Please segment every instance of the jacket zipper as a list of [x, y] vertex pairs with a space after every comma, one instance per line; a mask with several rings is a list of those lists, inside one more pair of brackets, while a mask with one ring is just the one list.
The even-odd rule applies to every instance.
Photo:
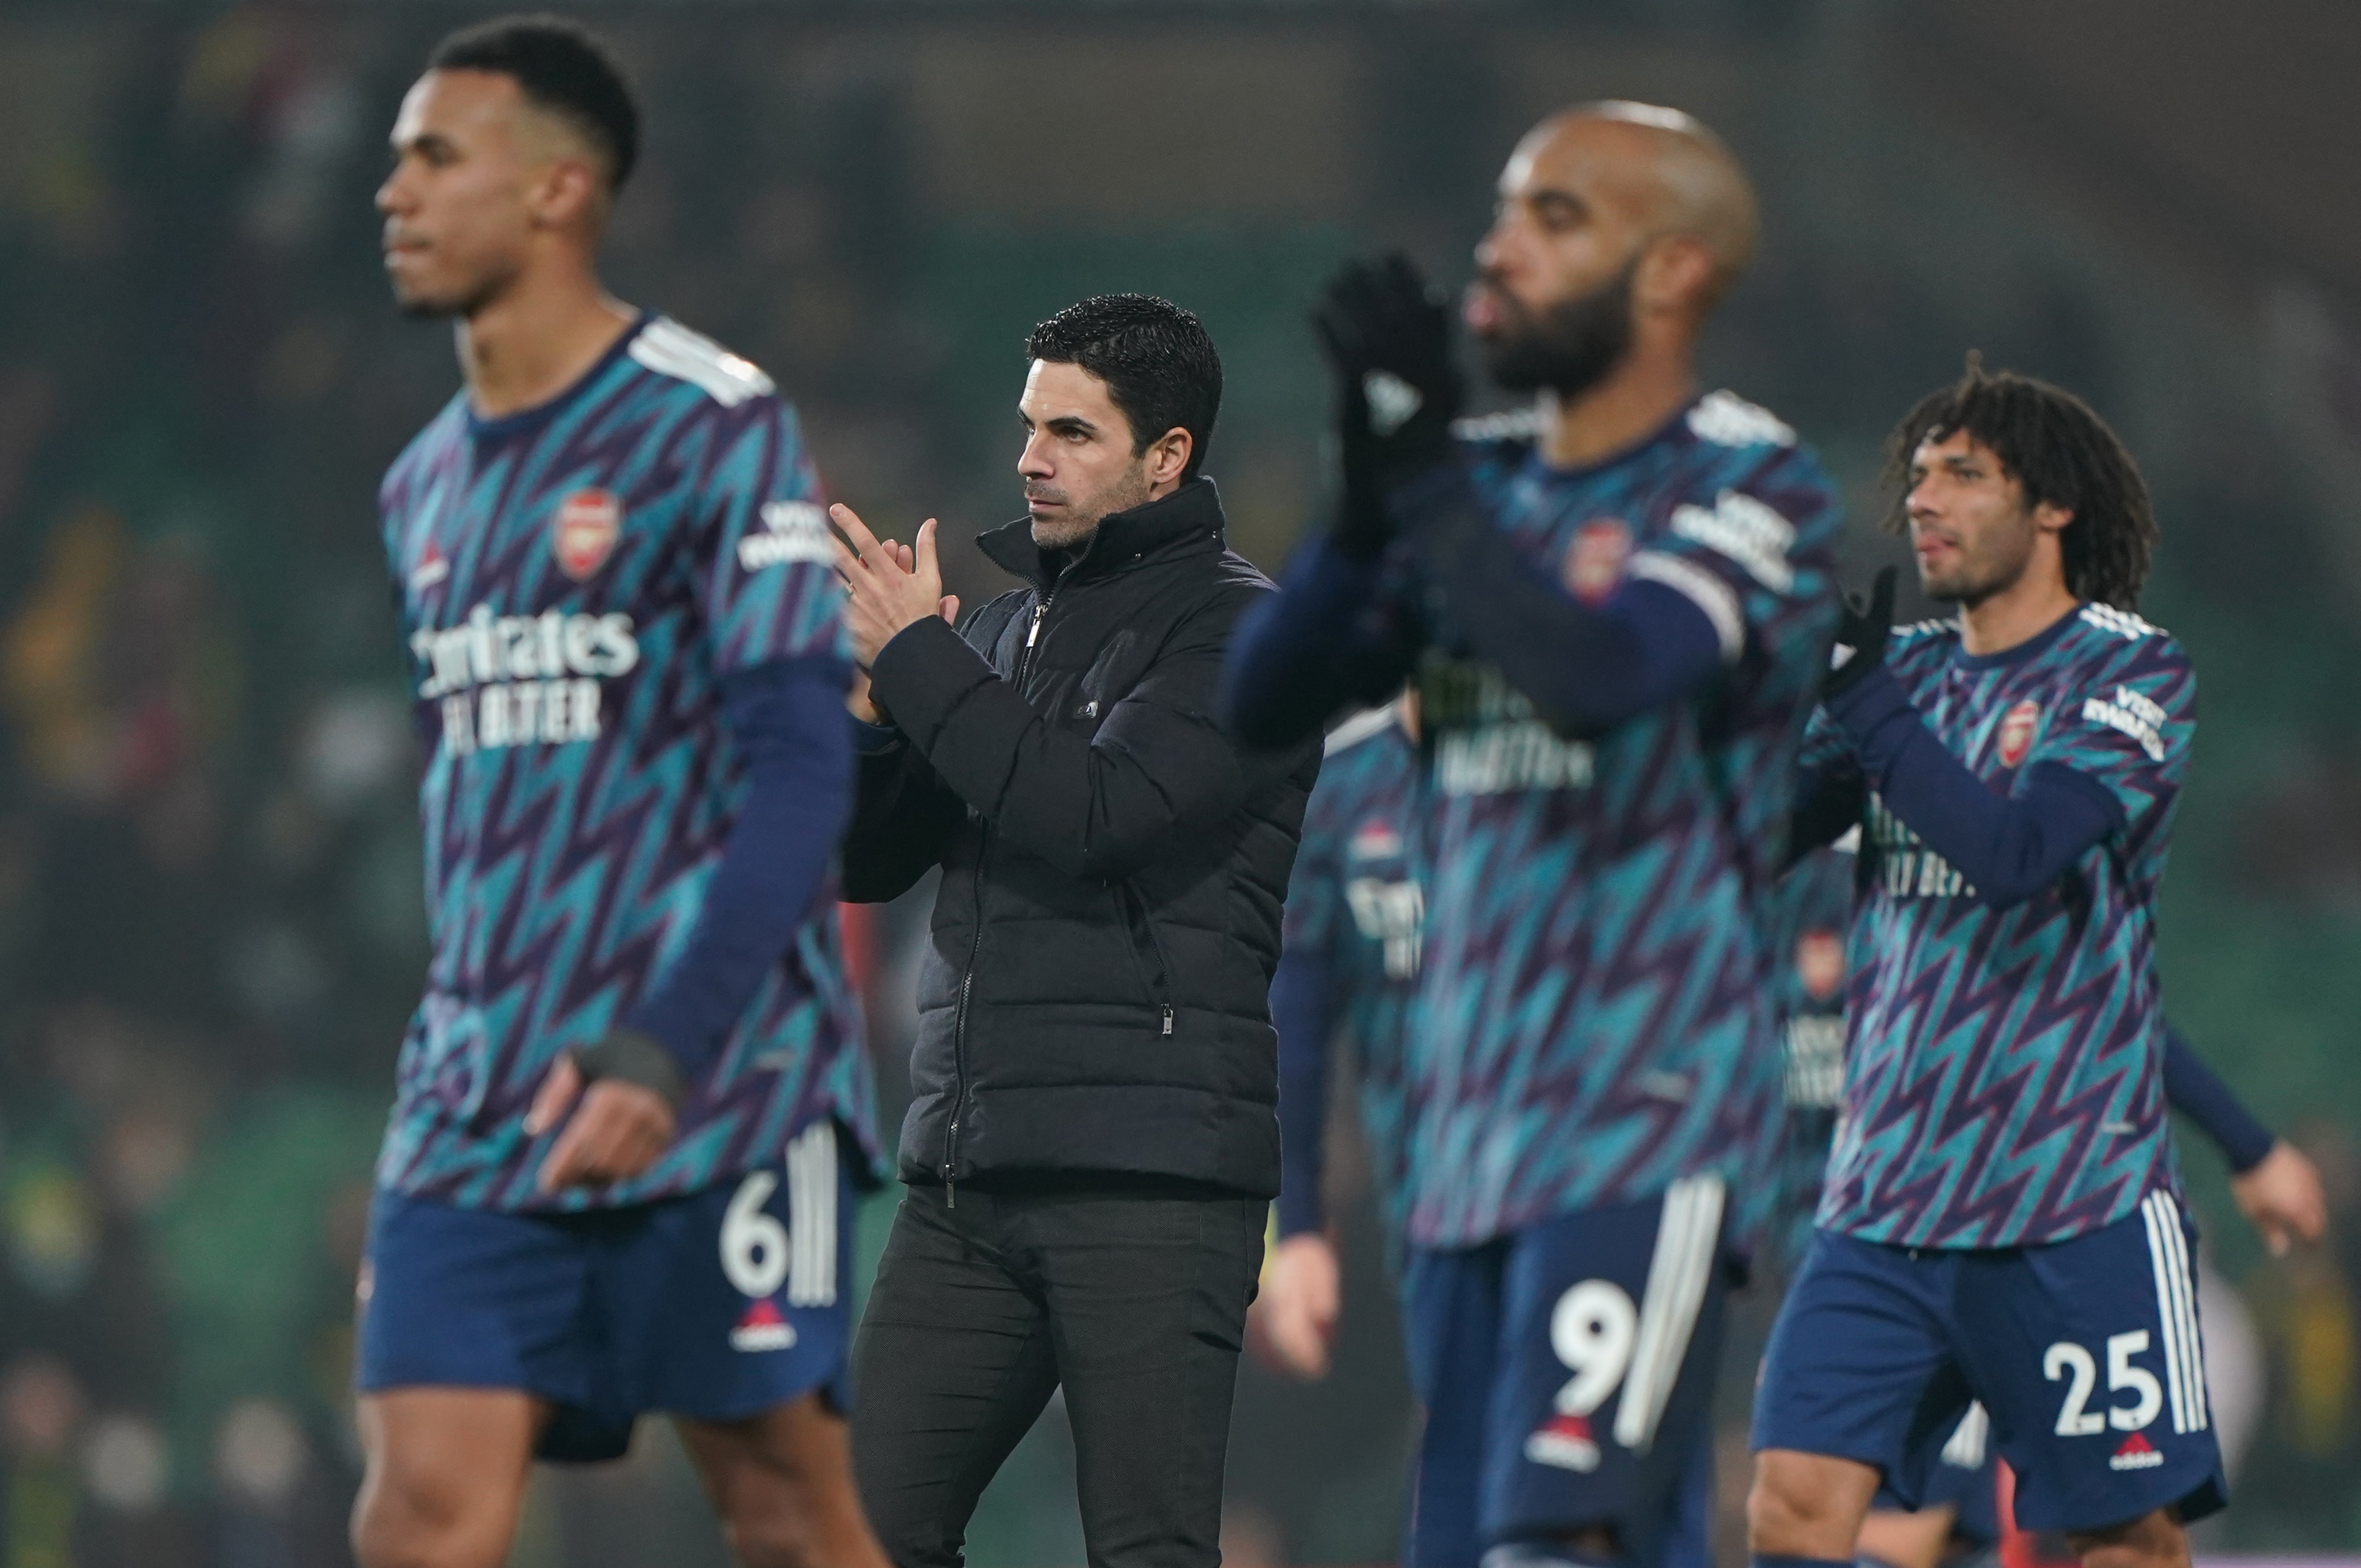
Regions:
[[1155, 965], [1154, 982], [1149, 988], [1160, 1013], [1159, 1036], [1171, 1037], [1175, 1031], [1175, 1009], [1170, 998], [1170, 969], [1159, 937], [1155, 932], [1145, 895], [1139, 894], [1129, 880], [1118, 883], [1118, 895], [1127, 925], [1137, 906], [1139, 926], [1146, 935]]
[[[966, 1091], [965, 1032], [973, 980], [983, 936], [986, 878], [992, 830], [988, 820], [982, 829], [973, 880], [975, 912], [969, 958], [961, 980], [954, 1023], [954, 1102], [947, 1129], [940, 1171], [946, 1188], [947, 1208], [956, 1208], [955, 1164], [958, 1140]], [[1014, 683], [1021, 697], [1031, 652], [1037, 642], [1047, 610], [1058, 589], [1055, 583], [1037, 602], [1026, 640], [1016, 661]], [[1168, 1008], [1166, 1033], [1171, 1030]]]

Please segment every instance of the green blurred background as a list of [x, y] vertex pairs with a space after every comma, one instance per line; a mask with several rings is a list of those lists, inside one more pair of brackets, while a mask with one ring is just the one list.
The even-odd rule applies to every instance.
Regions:
[[[2289, 1264], [2268, 1261], [2236, 1219], [2210, 1151], [2187, 1160], [2218, 1268], [2215, 1371], [2245, 1437], [2236, 1505], [2205, 1551], [2361, 1551], [2355, 1290], [2361, 1286], [2361, 1076], [2352, 1071], [2361, 991], [2361, 707], [2351, 696], [2361, 583], [2361, 211], [2349, 184], [2361, 161], [2361, 23], [2350, 3], [2081, 0], [1558, 0], [1558, 4], [682, 2], [582, 7], [623, 47], [649, 93], [649, 150], [612, 236], [613, 284], [763, 363], [803, 409], [832, 490], [895, 532], [940, 514], [964, 593], [992, 586], [967, 536], [1014, 513], [1019, 342], [1030, 323], [1086, 292], [1148, 289], [1201, 312], [1224, 351], [1230, 391], [1211, 458], [1246, 553], [1274, 568], [1314, 507], [1322, 390], [1301, 314], [1323, 271], [1356, 249], [1399, 245], [1457, 283], [1508, 147], [1543, 112], [1597, 95], [1670, 102], [1718, 126], [1757, 174], [1768, 218], [1763, 255], [1708, 342], [1708, 374], [1799, 425], [1847, 486], [1855, 574], [1900, 553], [1874, 527], [1883, 432], [1971, 349], [2083, 391], [2133, 442], [2157, 490], [2166, 542], [2146, 611], [2184, 638], [2203, 673], [2203, 727], [2167, 900], [2166, 980], [2175, 1016], [2240, 1091], [2322, 1161], [2338, 1210], [2333, 1244]], [[372, 499], [382, 467], [456, 385], [447, 333], [398, 318], [384, 297], [370, 202], [394, 105], [434, 38], [485, 9], [426, 5], [0, 4], [0, 1568], [337, 1564], [357, 1461], [347, 1421], [351, 1286], [393, 1052], [424, 963], [411, 729]], [[1313, 1389], [1243, 1375], [1226, 1547], [1237, 1565], [1389, 1562], [1411, 1419], [1350, 1140], [1335, 1176], [1353, 1273], [1337, 1376]], [[520, 1564], [719, 1563], [720, 1549], [668, 1433], [650, 1428], [632, 1460], [537, 1486]], [[972, 1542], [977, 1568], [1065, 1568], [1082, 1560], [1062, 1417], [1055, 1405], [989, 1497]], [[871, 1000], [889, 1125], [899, 1106], [916, 904], [883, 914]], [[1732, 1347], [1734, 1420], [1753, 1341]], [[866, 1262], [890, 1199], [865, 1212]]]

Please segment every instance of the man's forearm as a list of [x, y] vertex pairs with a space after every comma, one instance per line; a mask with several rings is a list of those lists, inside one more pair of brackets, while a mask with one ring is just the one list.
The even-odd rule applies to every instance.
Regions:
[[2121, 808], [2103, 786], [2086, 775], [2056, 764], [2034, 763], [2012, 795], [1997, 793], [1948, 751], [1929, 730], [1890, 671], [1879, 666], [1824, 707], [1850, 738], [1864, 775], [1889, 810], [1973, 885], [1980, 899], [1994, 908], [2009, 907], [2043, 891], [2094, 845], [2122, 824]]
[[2234, 1173], [2242, 1174], [2257, 1167], [2268, 1156], [2277, 1138], [2210, 1068], [2179, 1033], [2168, 1025], [2164, 1078], [2168, 1099], [2173, 1108], [2189, 1116], [2222, 1149]]
[[1423, 579], [1434, 585], [1449, 609], [1452, 629], [1477, 653], [1495, 665], [1549, 722], [1568, 733], [1597, 733], [1670, 701], [1698, 685], [1742, 651], [1745, 633], [1738, 603], [1722, 584], [1686, 562], [1666, 560], [1658, 577], [1640, 575], [1639, 562], [1613, 594], [1597, 606], [1577, 599], [1543, 572], [1487, 515], [1464, 472], [1455, 465], [1435, 470], [1395, 496], [1396, 510], [1406, 511]]
[[1088, 737], [1050, 721], [941, 621], [912, 625], [883, 648], [872, 671], [877, 690], [912, 745], [950, 788], [991, 823], [995, 833], [1069, 874], [1116, 880], [1188, 843], [1191, 835], [1215, 828], [1246, 800], [1248, 776], [1232, 740], [1212, 718], [1222, 628], [1208, 621], [1196, 642], [1167, 653]]
[[824, 880], [850, 806], [851, 746], [842, 711], [844, 667], [835, 660], [810, 659], [770, 665], [725, 680], [726, 720], [748, 762], [747, 795], [710, 879], [688, 942], [634, 1010], [629, 1023], [669, 1048], [691, 1084], [709, 1071], [720, 1043], [741, 1017], [766, 972], [788, 948]]
[[1388, 601], [1380, 565], [1351, 556], [1323, 534], [1306, 543], [1289, 563], [1279, 594], [1263, 598], [1241, 617], [1226, 654], [1218, 703], [1224, 722], [1249, 746], [1287, 746], [1320, 731], [1342, 707], [1379, 702], [1398, 689], [1409, 672], [1417, 646], [1403, 608]]
[[1323, 1179], [1332, 1003], [1330, 965], [1323, 955], [1290, 950], [1281, 955], [1269, 992], [1270, 1012], [1279, 1040], [1281, 1182], [1277, 1206], [1278, 1231], [1281, 1237], [1323, 1228]]

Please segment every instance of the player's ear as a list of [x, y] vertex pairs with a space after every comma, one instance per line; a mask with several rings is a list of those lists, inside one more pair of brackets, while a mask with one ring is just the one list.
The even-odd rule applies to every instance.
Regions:
[[608, 199], [602, 176], [586, 159], [560, 158], [544, 167], [528, 195], [528, 205], [536, 222], [546, 227], [565, 227], [586, 222], [595, 225], [602, 221]]
[[1187, 468], [1193, 447], [1193, 438], [1184, 427], [1175, 426], [1151, 444], [1146, 455], [1147, 475], [1153, 486], [1176, 482]]
[[1718, 267], [1712, 252], [1703, 242], [1688, 236], [1664, 236], [1647, 243], [1633, 278], [1633, 295], [1642, 313], [1692, 313], [1698, 312], [1715, 280]]
[[2045, 532], [2060, 533], [2074, 521], [2075, 514], [2073, 510], [2050, 501], [2041, 501], [2033, 508], [2032, 515], [2037, 529]]

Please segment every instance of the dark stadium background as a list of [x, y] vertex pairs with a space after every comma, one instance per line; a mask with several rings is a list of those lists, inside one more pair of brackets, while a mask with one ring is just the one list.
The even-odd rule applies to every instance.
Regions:
[[[684, 3], [585, 8], [625, 47], [651, 96], [651, 148], [612, 236], [613, 282], [764, 364], [803, 409], [833, 491], [898, 531], [939, 512], [967, 594], [989, 586], [966, 536], [1012, 514], [1019, 337], [1033, 321], [1087, 291], [1150, 289], [1200, 311], [1224, 351], [1230, 395], [1211, 457], [1246, 553], [1275, 566], [1313, 505], [1322, 393], [1301, 311], [1324, 268], [1362, 246], [1402, 245], [1456, 283], [1512, 138], [1547, 108], [1600, 94], [1675, 103], [1723, 130], [1760, 179], [1769, 222], [1762, 258], [1709, 341], [1711, 374], [1800, 425], [1848, 486], [1855, 568], [1898, 552], [1874, 530], [1879, 437], [1907, 400], [1955, 373], [1967, 348], [2084, 391], [2144, 456], [2167, 541], [2147, 611], [2187, 641], [2203, 674], [2203, 729], [2168, 895], [2165, 970], [2172, 1013], [2235, 1085], [2322, 1162], [2339, 1209], [2329, 1247], [2274, 1265], [2238, 1223], [2211, 1151], [2188, 1153], [2216, 1264], [2248, 1309], [2255, 1427], [2233, 1510], [2204, 1552], [2361, 1551], [2361, 18], [2347, 0], [1560, 1], [1556, 4]], [[303, 1568], [337, 1563], [356, 1464], [346, 1416], [351, 1281], [394, 1047], [423, 962], [410, 724], [371, 501], [382, 466], [456, 384], [446, 332], [398, 318], [380, 281], [370, 200], [394, 104], [434, 37], [483, 10], [444, 5], [7, 2], [0, 28], [0, 1568]], [[1246, 1373], [1231, 1463], [1234, 1564], [1378, 1563], [1390, 1552], [1410, 1416], [1363, 1205], [1338, 1376], [1309, 1390]], [[649, 1431], [627, 1464], [544, 1484], [515, 1560], [525, 1566], [719, 1563], [711, 1527], [667, 1433]], [[1055, 1407], [977, 1521], [977, 1568], [1065, 1568], [1082, 1560]], [[884, 921], [875, 1041], [895, 1116], [911, 911]]]

